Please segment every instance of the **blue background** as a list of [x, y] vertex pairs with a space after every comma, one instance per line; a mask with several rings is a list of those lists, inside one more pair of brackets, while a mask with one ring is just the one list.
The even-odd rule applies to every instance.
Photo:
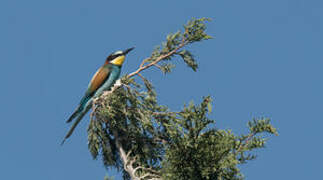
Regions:
[[[122, 74], [130, 73], [137, 68], [142, 59], [149, 56], [153, 47], [163, 41], [168, 33], [182, 29], [182, 25], [193, 17], [209, 17], [214, 20], [208, 24], [207, 32], [217, 38], [190, 46], [200, 65], [199, 71], [195, 73], [180, 62], [173, 73], [165, 76], [152, 68], [143, 73], [156, 85], [160, 102], [178, 110], [184, 103], [193, 100], [198, 103], [202, 96], [212, 95], [216, 107], [212, 116], [217, 122], [217, 127], [230, 129], [239, 134], [247, 132], [246, 124], [252, 117], [263, 116], [272, 117], [272, 122], [279, 130], [280, 136], [270, 138], [267, 148], [256, 152], [259, 157], [254, 161], [242, 166], [242, 171], [248, 180], [291, 179], [322, 179], [323, 157], [322, 128], [323, 88], [322, 84], [323, 50], [323, 2], [319, 0], [281, 0], [261, 1], [257, 0], [231, 1], [208, 0], [202, 1], [173, 1], [169, 0], [159, 1], [144, 0], [138, 1], [117, 1], [99, 0], [95, 1], [75, 0], [58, 0], [54, 1], [34, 0], [25, 1], [9, 0], [0, 0], [0, 80], [1, 84], [0, 169], [0, 179], [33, 179], [37, 180], [102, 179], [107, 173], [100, 160], [94, 161], [87, 149], [87, 133], [88, 115], [72, 136], [62, 148], [59, 144], [69, 127], [65, 121], [75, 108], [86, 88], [89, 80], [108, 54], [114, 51], [136, 46], [136, 50], [130, 53], [124, 65]], [[115, 170], [109, 170], [108, 174], [120, 179]]]

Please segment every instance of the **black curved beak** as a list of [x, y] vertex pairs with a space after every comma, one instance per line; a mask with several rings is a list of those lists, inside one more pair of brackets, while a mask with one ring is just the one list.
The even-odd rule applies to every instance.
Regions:
[[128, 49], [127, 49], [123, 51], [123, 55], [126, 55], [127, 54], [135, 48], [133, 47]]

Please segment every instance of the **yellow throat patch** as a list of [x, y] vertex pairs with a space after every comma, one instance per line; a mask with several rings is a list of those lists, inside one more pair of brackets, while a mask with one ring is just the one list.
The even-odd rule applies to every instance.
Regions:
[[125, 57], [123, 54], [122, 56], [118, 56], [118, 57], [111, 61], [109, 62], [112, 64], [119, 65], [120, 67], [123, 63], [125, 59]]

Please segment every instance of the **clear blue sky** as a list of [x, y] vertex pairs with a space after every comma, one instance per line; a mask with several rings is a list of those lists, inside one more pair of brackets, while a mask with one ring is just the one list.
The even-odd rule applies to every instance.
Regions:
[[[322, 179], [323, 153], [322, 135], [323, 121], [323, 70], [323, 0], [281, 0], [261, 1], [257, 0], [231, 1], [208, 0], [202, 1], [173, 1], [169, 0], [159, 1], [144, 0], [138, 1], [118, 1], [100, 0], [96, 1], [74, 0], [57, 0], [53, 1], [35, 0], [0, 0], [0, 79], [1, 83], [0, 170], [0, 179], [66, 180], [71, 179], [102, 179], [107, 172], [100, 160], [94, 161], [87, 149], [87, 133], [88, 115], [68, 141], [62, 148], [59, 144], [69, 127], [65, 122], [76, 106], [84, 92], [89, 80], [108, 54], [116, 50], [136, 46], [135, 50], [129, 54], [124, 66], [122, 74], [129, 73], [136, 69], [142, 58], [148, 57], [153, 47], [161, 42], [169, 32], [175, 32], [192, 17], [209, 17], [214, 20], [209, 23], [207, 32], [217, 38], [193, 45], [191, 49], [199, 63], [200, 69], [195, 73], [179, 62], [173, 74], [165, 76], [151, 70], [144, 74], [151, 79], [157, 88], [160, 102], [176, 109], [193, 99], [198, 102], [202, 96], [211, 95], [215, 100], [216, 107], [212, 117], [216, 119], [218, 127], [231, 129], [237, 133], [245, 133], [247, 121], [256, 116], [272, 117], [273, 123], [279, 130], [280, 136], [270, 138], [267, 148], [256, 152], [259, 158], [241, 167], [247, 180], [296, 179]], [[109, 175], [115, 175], [115, 170], [109, 170]]]

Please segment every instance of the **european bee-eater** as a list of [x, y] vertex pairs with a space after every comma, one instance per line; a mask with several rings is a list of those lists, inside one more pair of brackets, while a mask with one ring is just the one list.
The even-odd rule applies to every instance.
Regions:
[[125, 59], [126, 54], [135, 48], [130, 48], [123, 51], [118, 51], [109, 55], [106, 59], [105, 63], [99, 68], [91, 80], [85, 93], [78, 106], [74, 112], [66, 122], [69, 123], [75, 118], [77, 118], [76, 120], [62, 142], [62, 144], [70, 137], [76, 127], [83, 117], [89, 110], [91, 107], [93, 98], [98, 97], [104, 92], [102, 91], [108, 90], [114, 85], [115, 81], [119, 78], [122, 66]]

